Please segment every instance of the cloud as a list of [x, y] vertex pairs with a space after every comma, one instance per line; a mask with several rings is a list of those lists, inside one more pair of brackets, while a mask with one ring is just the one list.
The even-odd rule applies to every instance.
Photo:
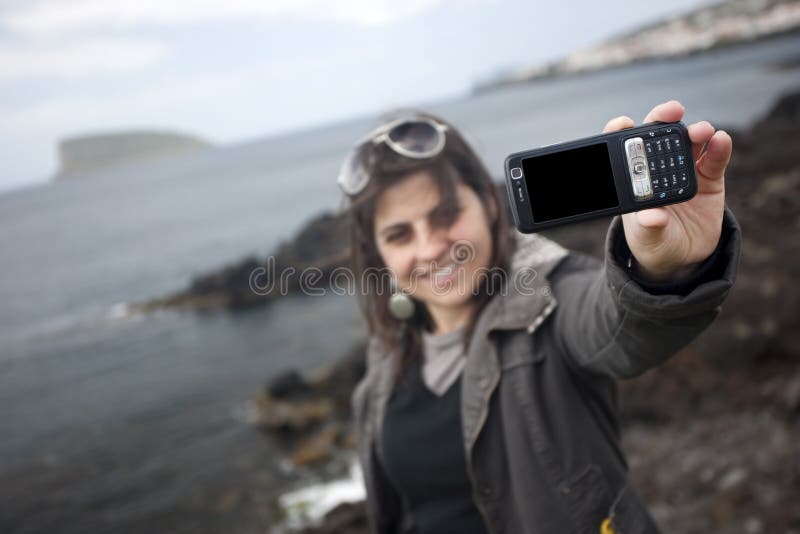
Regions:
[[341, 0], [333, 4], [325, 0], [143, 0], [42, 0], [38, 2], [23, 4], [0, 13], [0, 25], [14, 32], [29, 35], [48, 35], [78, 32], [90, 28], [124, 27], [147, 24], [168, 24], [227, 19], [259, 18], [263, 19], [294, 18], [310, 20], [325, 20], [369, 26], [386, 24], [421, 13], [440, 4], [443, 0], [407, 0], [401, 3], [394, 0]]
[[167, 53], [166, 47], [156, 42], [145, 42], [114, 40], [95, 40], [69, 44], [39, 43], [7, 46], [0, 48], [0, 79], [8, 79], [41, 76], [75, 77], [100, 72], [122, 72], [144, 68], [163, 58]]

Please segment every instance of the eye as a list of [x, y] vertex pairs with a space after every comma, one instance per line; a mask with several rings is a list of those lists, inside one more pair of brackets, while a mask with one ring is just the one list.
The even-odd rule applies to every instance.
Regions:
[[462, 207], [457, 203], [454, 202], [441, 205], [431, 212], [429, 217], [431, 225], [435, 227], [448, 227], [452, 225], [462, 210]]
[[385, 237], [386, 242], [395, 243], [401, 242], [408, 238], [408, 231], [404, 229], [401, 229], [390, 232]]

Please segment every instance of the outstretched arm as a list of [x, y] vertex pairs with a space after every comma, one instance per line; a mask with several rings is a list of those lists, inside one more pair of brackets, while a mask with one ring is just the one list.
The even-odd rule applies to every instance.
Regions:
[[[706, 121], [689, 126], [696, 162], [699, 193], [688, 202], [625, 214], [613, 220], [607, 236], [604, 263], [580, 254], [571, 254], [551, 275], [551, 286], [559, 304], [553, 320], [563, 351], [578, 368], [619, 377], [635, 376], [664, 361], [702, 332], [715, 318], [735, 279], [741, 246], [741, 231], [732, 213], [724, 206], [724, 172], [731, 154], [731, 142], [728, 134], [717, 132]], [[683, 117], [683, 106], [673, 101], [654, 107], [645, 120], [676, 121]], [[606, 132], [633, 126], [632, 119], [621, 117], [608, 122]]]

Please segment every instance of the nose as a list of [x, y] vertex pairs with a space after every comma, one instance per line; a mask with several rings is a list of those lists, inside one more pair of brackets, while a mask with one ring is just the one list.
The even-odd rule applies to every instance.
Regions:
[[447, 256], [449, 244], [446, 233], [443, 229], [433, 229], [428, 227], [421, 231], [417, 251], [417, 258], [418, 262], [423, 264], [423, 268], [429, 266], [432, 262], [439, 266], [448, 263], [448, 258]]

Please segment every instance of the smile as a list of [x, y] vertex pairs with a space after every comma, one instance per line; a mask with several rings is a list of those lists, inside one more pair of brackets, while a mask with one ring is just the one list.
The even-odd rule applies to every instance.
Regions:
[[463, 270], [463, 267], [454, 263], [451, 263], [447, 265], [435, 270], [428, 274], [422, 276], [421, 278], [432, 282], [436, 284], [440, 284], [455, 279], [459, 272]]

